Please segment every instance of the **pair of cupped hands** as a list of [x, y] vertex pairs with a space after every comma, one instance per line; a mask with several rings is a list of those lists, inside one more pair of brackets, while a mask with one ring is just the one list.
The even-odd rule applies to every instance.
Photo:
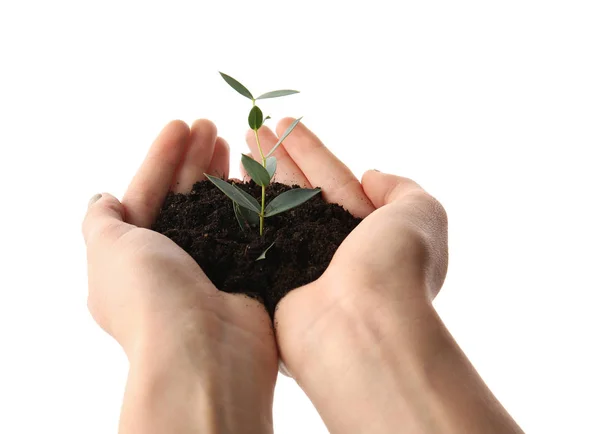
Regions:
[[[229, 177], [230, 146], [217, 133], [215, 125], [207, 120], [198, 120], [190, 127], [182, 121], [172, 121], [160, 133], [121, 201], [108, 194], [97, 195], [91, 200], [83, 225], [88, 257], [89, 289], [88, 307], [95, 321], [120, 343], [132, 364], [169, 351], [180, 354], [190, 364], [200, 363], [224, 381], [232, 371], [242, 370], [252, 384], [263, 384], [272, 391], [276, 380], [279, 359], [300, 384], [316, 365], [336, 362], [322, 359], [326, 354], [350, 360], [353, 354], [338, 354], [331, 350], [347, 331], [349, 325], [385, 320], [386, 316], [401, 317], [430, 302], [442, 286], [447, 266], [447, 220], [442, 206], [417, 184], [409, 179], [372, 170], [366, 172], [360, 181], [302, 122], [275, 152], [278, 162], [276, 181], [308, 187], [321, 187], [325, 200], [340, 204], [354, 215], [364, 219], [339, 247], [326, 271], [318, 280], [290, 292], [278, 305], [273, 323], [259, 302], [242, 295], [219, 292], [194, 260], [170, 239], [150, 229], [169, 190], [185, 194], [206, 173]], [[277, 135], [267, 127], [262, 127], [258, 134], [265, 153], [277, 143]], [[253, 156], [258, 159], [259, 155], [253, 131], [246, 138]], [[281, 136], [294, 119], [286, 118], [279, 122], [276, 131]]]

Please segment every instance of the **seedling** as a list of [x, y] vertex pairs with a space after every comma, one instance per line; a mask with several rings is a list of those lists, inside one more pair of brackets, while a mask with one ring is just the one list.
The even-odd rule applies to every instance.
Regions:
[[[298, 124], [302, 118], [296, 119], [288, 128], [269, 152], [265, 155], [261, 146], [258, 133], [259, 129], [270, 116], [264, 117], [262, 111], [256, 104], [256, 100], [280, 97], [297, 93], [299, 92], [294, 90], [278, 90], [265, 93], [255, 98], [249, 90], [238, 81], [224, 73], [220, 73], [223, 79], [236, 91], [253, 102], [248, 118], [248, 124], [254, 132], [258, 150], [261, 158], [260, 163], [245, 155], [242, 155], [242, 163], [249, 176], [260, 186], [262, 191], [261, 202], [232, 183], [231, 184], [217, 177], [205, 174], [208, 179], [228, 197], [233, 201], [233, 207], [235, 215], [242, 230], [259, 225], [259, 235], [263, 236], [264, 226], [264, 219], [292, 209], [302, 204], [320, 192], [320, 188], [311, 189], [299, 188], [289, 190], [272, 199], [267, 205], [266, 202], [266, 188], [271, 182], [275, 174], [277, 166], [277, 161], [273, 154]], [[258, 259], [264, 259], [265, 251]]]

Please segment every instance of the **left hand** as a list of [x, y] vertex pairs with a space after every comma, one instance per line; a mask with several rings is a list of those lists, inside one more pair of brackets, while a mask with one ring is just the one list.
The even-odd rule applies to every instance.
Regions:
[[120, 343], [132, 365], [152, 364], [165, 353], [176, 354], [178, 362], [194, 372], [201, 372], [205, 380], [221, 385], [231, 385], [225, 396], [231, 406], [239, 404], [241, 412], [248, 413], [248, 407], [258, 407], [269, 414], [260, 416], [269, 421], [277, 369], [278, 357], [270, 318], [261, 303], [242, 295], [225, 293], [217, 290], [194, 260], [170, 239], [149, 229], [170, 190], [182, 193], [190, 191], [193, 184], [204, 177], [203, 172], [229, 176], [229, 148], [225, 141], [217, 136], [216, 127], [209, 121], [201, 120], [194, 123], [191, 129], [180, 120], [169, 123], [156, 140], [121, 202], [106, 193], [90, 205], [82, 227], [87, 248], [89, 284], [88, 307], [96, 322]]

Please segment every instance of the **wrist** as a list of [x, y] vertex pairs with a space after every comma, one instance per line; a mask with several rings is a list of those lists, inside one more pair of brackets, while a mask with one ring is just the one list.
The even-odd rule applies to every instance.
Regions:
[[140, 351], [130, 358], [130, 366], [121, 416], [119, 433], [125, 434], [139, 432], [153, 433], [166, 432], [174, 432], [191, 433], [198, 432], [217, 433], [220, 424], [216, 397], [218, 390], [210, 375], [206, 374], [190, 365], [187, 357], [182, 357], [178, 351], [172, 351], [165, 346], [156, 346], [154, 351], [147, 353]]
[[[361, 297], [349, 296], [336, 300], [327, 310], [327, 316], [313, 323], [311, 329], [303, 335], [301, 344], [291, 343], [282, 350], [287, 368], [314, 404], [331, 432], [392, 432], [385, 426], [405, 427], [407, 432], [412, 432], [408, 417], [411, 403], [410, 390], [418, 386], [411, 382], [416, 378], [411, 371], [420, 367], [413, 347], [412, 336], [433, 310], [426, 298], [399, 303], [393, 300], [379, 301], [373, 296]], [[364, 287], [361, 291], [375, 293], [377, 289]], [[293, 346], [302, 348], [301, 352], [292, 352]], [[285, 312], [281, 312], [281, 324], [285, 318]]]
[[328, 313], [328, 318], [315, 326], [319, 327], [305, 335], [303, 358], [299, 363], [293, 363], [294, 377], [300, 382], [312, 377], [313, 373], [324, 369], [341, 372], [353, 368], [359, 368], [363, 366], [401, 366], [407, 368], [413, 364], [423, 362], [414, 360], [424, 356], [425, 345], [419, 338], [427, 329], [431, 329], [433, 318], [437, 317], [434, 308], [425, 296], [406, 299], [380, 299], [376, 296], [358, 298], [344, 299], [336, 301], [337, 306]]
[[[382, 285], [378, 286], [371, 283], [357, 284], [363, 280], [356, 279], [350, 284], [347, 274], [343, 279], [330, 279], [318, 282], [313, 288], [302, 288], [291, 293], [282, 300], [276, 313], [276, 322], [280, 329], [285, 329], [285, 339], [279, 342], [286, 367], [297, 380], [301, 381], [317, 369], [345, 363], [372, 352], [374, 348], [381, 348], [388, 338], [396, 344], [405, 340], [404, 346], [408, 344], [408, 339], [416, 327], [435, 312], [421, 283], [416, 282], [409, 288], [389, 288]], [[304, 318], [303, 324], [310, 324], [309, 328], [296, 327], [298, 314]], [[315, 294], [300, 294], [309, 290]], [[318, 298], [318, 302], [312, 298]]]
[[[350, 301], [332, 311], [328, 320], [319, 325], [318, 338], [307, 343], [300, 363], [284, 360], [297, 381], [313, 402], [331, 432], [398, 432], [399, 426], [403, 432], [427, 433], [440, 432], [446, 433], [481, 432], [515, 433], [522, 432], [490, 392], [448, 332], [430, 302], [424, 296], [399, 300], [389, 296], [385, 302], [374, 297], [365, 297], [360, 306]], [[363, 291], [379, 292], [376, 288], [364, 288]]]
[[[233, 336], [229, 326], [219, 318], [201, 323], [197, 321], [182, 322], [170, 327], [147, 327], [144, 333], [128, 351], [130, 369], [121, 422], [123, 432], [204, 432], [209, 433], [232, 432], [272, 433], [272, 405], [276, 368], [269, 372], [255, 359], [259, 358], [258, 349], [249, 348], [246, 341], [242, 342]], [[140, 429], [140, 421], [147, 423], [148, 431]]]

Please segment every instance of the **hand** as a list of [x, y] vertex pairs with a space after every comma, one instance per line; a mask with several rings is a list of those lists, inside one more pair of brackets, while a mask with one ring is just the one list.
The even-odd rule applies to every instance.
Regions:
[[[212, 392], [204, 401], [207, 412], [217, 411], [221, 414], [210, 419], [197, 408], [197, 417], [215, 421], [228, 411], [243, 415], [242, 421], [252, 418], [270, 424], [274, 384], [277, 373], [277, 354], [271, 322], [265, 309], [256, 301], [244, 296], [229, 294], [218, 291], [191, 257], [168, 238], [148, 229], [156, 217], [169, 190], [188, 193], [194, 183], [202, 178], [205, 172], [228, 176], [229, 166], [229, 149], [227, 143], [217, 135], [215, 126], [209, 121], [199, 120], [190, 129], [184, 122], [174, 121], [167, 125], [156, 140], [121, 202], [107, 194], [93, 198], [83, 224], [83, 232], [87, 247], [89, 282], [88, 308], [98, 324], [121, 344], [130, 361], [130, 397], [126, 396], [121, 425], [139, 430], [140, 419], [135, 416], [140, 393], [139, 388], [149, 383], [147, 376], [159, 376], [164, 386], [165, 376], [178, 375], [171, 398], [179, 393], [184, 401], [197, 392], [184, 389], [198, 377], [199, 390]], [[168, 423], [161, 425], [152, 416], [144, 422], [160, 432], [185, 432]], [[186, 403], [172, 400], [165, 407], [179, 405], [179, 420], [187, 430], [184, 408]], [[234, 432], [256, 432], [256, 424], [247, 423], [245, 428], [239, 428]], [[224, 400], [222, 410], [218, 408], [220, 399]]]
[[[280, 182], [308, 187], [321, 187], [325, 200], [341, 205], [356, 216], [365, 218], [340, 246], [326, 272], [317, 281], [289, 293], [280, 303], [276, 312], [277, 337], [282, 358], [291, 374], [300, 378], [301, 370], [312, 365], [304, 357], [311, 352], [306, 349], [320, 344], [326, 330], [335, 329], [340, 315], [351, 316], [357, 321], [395, 306], [401, 311], [411, 312], [416, 303], [426, 303], [434, 298], [443, 283], [447, 267], [447, 224], [445, 211], [440, 204], [413, 181], [406, 178], [371, 171], [365, 172], [361, 183], [344, 164], [335, 157], [310, 130], [300, 123], [274, 154], [279, 161], [275, 179]], [[278, 140], [275, 134], [264, 126], [259, 136], [264, 153], [268, 152]], [[248, 132], [247, 141], [254, 158], [260, 158], [253, 133]], [[288, 118], [278, 123], [277, 130], [281, 136], [293, 120]]]
[[[282, 299], [275, 313], [276, 334], [281, 356], [289, 371], [313, 402], [331, 433], [376, 433], [523, 433], [489, 390], [451, 336], [431, 305], [445, 278], [447, 267], [447, 219], [443, 207], [414, 182], [406, 178], [369, 171], [364, 174], [361, 182], [301, 123], [277, 150], [279, 180], [309, 187], [322, 187], [325, 199], [342, 205], [355, 215], [365, 218], [340, 246], [324, 274], [315, 282], [294, 290]], [[264, 127], [260, 132], [261, 144], [267, 153], [276, 142], [276, 136]], [[281, 136], [292, 120], [284, 119], [277, 127]], [[256, 146], [253, 136], [249, 135], [247, 140], [256, 158]]]

